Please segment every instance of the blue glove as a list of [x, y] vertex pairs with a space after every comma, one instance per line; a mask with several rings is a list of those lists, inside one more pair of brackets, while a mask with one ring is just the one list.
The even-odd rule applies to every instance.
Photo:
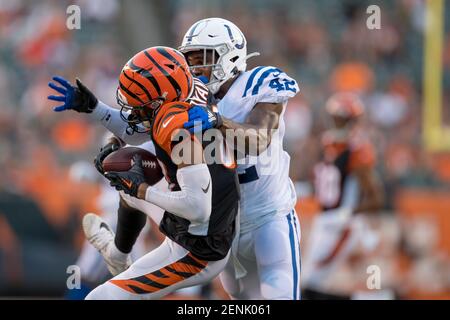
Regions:
[[50, 81], [47, 85], [61, 95], [51, 95], [47, 97], [49, 101], [50, 100], [56, 101], [65, 103], [63, 105], [55, 107], [53, 110], [56, 112], [72, 109], [78, 112], [86, 113], [90, 113], [94, 110], [97, 105], [98, 101], [94, 94], [86, 87], [82, 83], [77, 77], [76, 82], [76, 87], [71, 85], [67, 80], [63, 78], [55, 75], [52, 79], [59, 84], [56, 84]]
[[184, 123], [184, 128], [188, 129], [192, 133], [194, 133], [212, 128], [217, 128], [221, 127], [223, 122], [221, 117], [218, 113], [214, 112], [208, 108], [203, 106], [194, 106], [188, 110], [189, 117], [188, 121]]
[[209, 80], [206, 76], [201, 75], [201, 76], [196, 77], [204, 83], [204, 84], [208, 84]]

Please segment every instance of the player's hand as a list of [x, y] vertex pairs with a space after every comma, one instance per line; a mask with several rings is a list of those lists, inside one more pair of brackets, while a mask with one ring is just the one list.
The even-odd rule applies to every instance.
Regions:
[[118, 150], [121, 146], [120, 142], [116, 139], [114, 137], [111, 141], [101, 148], [99, 154], [95, 157], [94, 162], [94, 164], [97, 170], [100, 174], [104, 175], [103, 162], [103, 161], [107, 156], [113, 152]]
[[91, 113], [95, 108], [97, 106], [98, 100], [92, 92], [86, 87], [82, 83], [77, 77], [76, 82], [76, 86], [72, 86], [67, 80], [59, 76], [55, 76], [52, 78], [57, 84], [50, 82], [47, 85], [61, 95], [51, 95], [47, 97], [49, 101], [50, 100], [61, 102], [64, 104], [53, 108], [54, 111], [58, 112], [70, 109], [83, 113]]
[[106, 172], [105, 177], [110, 180], [110, 185], [116, 188], [118, 191], [122, 190], [126, 193], [137, 198], [139, 186], [144, 183], [145, 183], [144, 172], [142, 164], [142, 159], [140, 155], [134, 155], [133, 159], [134, 163], [129, 171], [121, 172]]
[[189, 117], [188, 121], [184, 123], [184, 128], [188, 129], [192, 133], [194, 133], [212, 128], [219, 128], [222, 124], [222, 118], [218, 113], [214, 112], [206, 107], [202, 106], [194, 106], [189, 109], [188, 113]]

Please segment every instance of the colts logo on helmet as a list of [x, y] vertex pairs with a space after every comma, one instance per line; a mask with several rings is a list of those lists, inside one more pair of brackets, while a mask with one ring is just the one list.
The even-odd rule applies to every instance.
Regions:
[[[234, 38], [230, 27], [228, 25], [224, 25], [226, 28], [228, 32], [230, 38], [232, 42], [234, 42]], [[237, 49], [241, 49], [243, 48], [245, 44], [245, 40], [243, 36], [241, 35], [243, 38], [242, 43], [240, 44], [235, 44], [235, 46]]]

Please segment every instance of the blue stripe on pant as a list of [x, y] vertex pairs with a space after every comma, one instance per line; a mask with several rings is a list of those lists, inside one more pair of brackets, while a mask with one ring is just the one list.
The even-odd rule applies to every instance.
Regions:
[[[292, 211], [293, 216], [294, 226], [295, 227], [294, 229], [297, 236], [297, 240], [299, 252], [299, 272], [301, 276], [302, 262], [301, 255], [300, 236], [298, 232], [297, 225], [297, 218], [295, 210]], [[299, 288], [299, 300], [301, 300], [302, 299], [301, 294], [301, 288]], [[301, 280], [299, 280], [299, 285], [300, 287]], [[300, 228], [300, 223], [299, 226]]]
[[291, 250], [292, 261], [293, 271], [293, 298], [294, 300], [298, 300], [298, 280], [299, 276], [297, 268], [296, 242], [296, 241], [299, 242], [295, 219], [294, 215], [293, 217], [294, 212], [293, 209], [287, 216], [289, 228], [289, 234]]

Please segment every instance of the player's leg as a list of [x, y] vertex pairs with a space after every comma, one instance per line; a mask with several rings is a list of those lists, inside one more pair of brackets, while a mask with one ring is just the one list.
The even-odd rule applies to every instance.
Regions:
[[134, 208], [127, 203], [121, 195], [117, 218], [117, 225], [114, 243], [117, 249], [126, 254], [130, 253], [138, 237], [145, 225], [147, 220], [146, 214], [141, 211]]
[[[94, 215], [86, 215], [83, 221], [83, 227], [86, 237], [93, 246], [101, 253], [107, 264], [108, 268], [114, 276], [127, 269], [131, 263], [131, 259], [129, 255], [142, 231], [146, 224], [147, 216], [150, 216], [158, 225], [163, 215], [164, 210], [150, 203], [127, 195], [122, 192], [120, 194], [120, 203], [117, 212], [117, 222], [116, 233], [114, 233], [109, 225], [99, 217]], [[162, 189], [167, 188], [167, 183], [162, 180], [155, 186]]]
[[[304, 284], [305, 292], [308, 296], [305, 298], [322, 297], [322, 293], [326, 293], [323, 298], [330, 296], [327, 288], [327, 284], [334, 271], [343, 263], [357, 243], [358, 237], [353, 226], [351, 217], [343, 215], [338, 211], [321, 214], [314, 219], [308, 241], [308, 245], [304, 261]], [[335, 298], [346, 298], [335, 295]]]
[[283, 217], [277, 217], [262, 226], [254, 231], [255, 253], [259, 276], [260, 287], [262, 298], [271, 300], [278, 299], [282, 299], [295, 300], [300, 299], [300, 275], [301, 265], [300, 242], [300, 224], [293, 209], [289, 214]]
[[[240, 234], [238, 248], [238, 252], [236, 256], [238, 262], [235, 261], [235, 257], [231, 256], [224, 270], [220, 275], [220, 279], [223, 287], [232, 300], [262, 299], [260, 291], [258, 272], [254, 250], [254, 240], [252, 231], [248, 231]], [[245, 271], [245, 275], [241, 275], [236, 271], [240, 267], [243, 267]], [[236, 264], [239, 263], [239, 267]]]
[[163, 244], [134, 263], [129, 269], [93, 290], [86, 299], [158, 299], [179, 289], [197, 285], [210, 281], [222, 271], [226, 264], [228, 257], [218, 261], [204, 261], [193, 256], [190, 252], [169, 239], [167, 237]]

